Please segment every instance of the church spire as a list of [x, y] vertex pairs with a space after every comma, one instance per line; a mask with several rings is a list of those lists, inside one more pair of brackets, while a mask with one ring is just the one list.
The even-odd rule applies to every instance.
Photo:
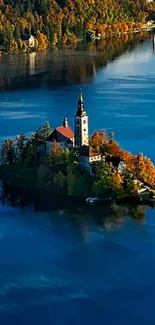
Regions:
[[83, 93], [81, 88], [80, 90], [78, 104], [78, 108], [76, 112], [76, 115], [74, 116], [80, 116], [78, 117], [86, 116], [86, 111], [84, 110], [84, 106]]
[[84, 105], [84, 103], [83, 96], [81, 88], [80, 90], [78, 102], [78, 106], [74, 119], [74, 144], [76, 148], [78, 148], [84, 145], [87, 146], [89, 146], [88, 126], [88, 116], [85, 110]]
[[68, 126], [68, 122], [66, 116], [63, 121], [63, 125], [66, 129]]
[[83, 98], [83, 93], [81, 88], [80, 90], [79, 97], [79, 101], [84, 103]]

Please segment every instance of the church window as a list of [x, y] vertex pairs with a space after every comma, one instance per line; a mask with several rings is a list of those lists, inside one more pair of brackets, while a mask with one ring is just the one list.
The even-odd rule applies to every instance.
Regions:
[[86, 124], [86, 120], [85, 121], [84, 119], [83, 124]]
[[83, 130], [86, 131], [86, 129]]

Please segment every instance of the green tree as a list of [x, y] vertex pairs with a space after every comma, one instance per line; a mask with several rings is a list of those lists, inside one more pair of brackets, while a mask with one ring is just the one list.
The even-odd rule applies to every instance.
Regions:
[[55, 183], [57, 190], [58, 188], [58, 191], [62, 192], [66, 192], [66, 175], [65, 177], [61, 171], [59, 171], [54, 177], [54, 185]]
[[14, 37], [18, 44], [20, 41], [20, 35], [21, 37], [20, 33], [20, 29], [18, 25], [16, 25], [13, 33]]
[[6, 140], [2, 143], [1, 148], [0, 157], [1, 155], [1, 163], [4, 164], [11, 164], [9, 165], [13, 164], [16, 158], [15, 149], [15, 143], [13, 139], [9, 139], [7, 140]]
[[122, 183], [123, 183], [122, 180], [121, 176], [116, 172], [111, 164], [109, 165], [108, 165], [103, 162], [102, 161], [97, 171], [95, 178], [93, 182], [92, 188], [92, 192], [97, 195], [102, 195], [118, 197], [118, 196], [122, 195], [123, 190]]
[[35, 134], [36, 138], [40, 138], [41, 139], [46, 140], [51, 133], [52, 133], [52, 129], [49, 122], [45, 122], [45, 124], [41, 127], [38, 128]]
[[83, 196], [87, 196], [89, 191], [89, 183], [86, 182], [84, 177], [83, 176], [83, 175], [78, 174], [74, 174], [74, 172], [69, 169], [68, 170], [67, 178], [67, 182], [68, 194], [70, 195], [82, 197]]
[[27, 138], [25, 134], [20, 134], [22, 135], [16, 136], [16, 143], [17, 149], [19, 156], [19, 157], [22, 161], [24, 159], [24, 155], [25, 149], [27, 145]]
[[32, 163], [37, 163], [38, 151], [38, 144], [35, 137], [32, 135], [29, 140], [28, 140], [24, 149], [23, 155], [24, 157], [24, 162], [27, 166], [28, 165]]

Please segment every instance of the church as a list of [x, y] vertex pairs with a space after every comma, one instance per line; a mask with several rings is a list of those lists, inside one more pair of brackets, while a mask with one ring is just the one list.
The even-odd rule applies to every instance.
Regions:
[[[97, 162], [101, 160], [101, 154], [96, 152], [89, 144], [89, 118], [85, 109], [83, 97], [82, 90], [80, 90], [77, 108], [74, 118], [74, 130], [73, 132], [68, 123], [66, 116], [63, 121], [62, 125], [55, 128], [47, 139], [44, 145], [46, 145], [46, 154], [48, 155], [50, 151], [52, 144], [56, 142], [60, 144], [61, 147], [66, 148], [73, 150], [73, 148], [77, 149], [79, 154], [79, 162], [82, 168], [86, 169], [91, 172], [91, 164]], [[39, 148], [40, 154], [42, 150], [41, 147], [41, 142]]]

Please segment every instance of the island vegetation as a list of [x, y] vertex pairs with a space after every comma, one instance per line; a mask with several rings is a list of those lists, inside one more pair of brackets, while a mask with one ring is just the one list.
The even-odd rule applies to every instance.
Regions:
[[146, 28], [147, 19], [154, 19], [155, 5], [155, 1], [139, 0], [136, 1], [132, 0], [78, 0], [74, 1], [70, 0], [18, 0], [0, 0], [0, 49], [10, 53], [27, 52], [33, 49], [43, 50], [50, 46], [55, 46], [60, 44], [75, 43], [79, 40], [85, 40], [89, 34], [93, 32], [100, 37], [110, 37], [114, 35], [121, 35]]
[[79, 161], [78, 152], [75, 147], [71, 150], [61, 147], [56, 141], [52, 144], [50, 152], [48, 156], [39, 153], [38, 148], [38, 143], [43, 142], [51, 132], [51, 128], [49, 123], [45, 123], [45, 125], [41, 127], [33, 134], [29, 138], [24, 134], [17, 136], [16, 139], [7, 139], [2, 143], [0, 153], [1, 157], [0, 178], [6, 186], [20, 189], [36, 195], [39, 191], [43, 194], [42, 199], [47, 192], [50, 198], [57, 196], [84, 198], [91, 195], [107, 198], [120, 202], [125, 200], [139, 202], [141, 193], [149, 194], [149, 198], [153, 199], [155, 191], [155, 167], [149, 158], [143, 156], [142, 154], [134, 155], [120, 148], [119, 144], [115, 140], [112, 132], [107, 136], [105, 131], [97, 131], [90, 137], [90, 145], [97, 151], [101, 153], [102, 157], [116, 157], [126, 162], [126, 169], [120, 173], [111, 162], [107, 162], [103, 159], [95, 165], [93, 175], [81, 168]]

